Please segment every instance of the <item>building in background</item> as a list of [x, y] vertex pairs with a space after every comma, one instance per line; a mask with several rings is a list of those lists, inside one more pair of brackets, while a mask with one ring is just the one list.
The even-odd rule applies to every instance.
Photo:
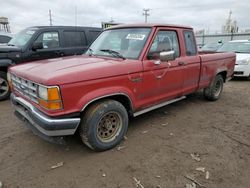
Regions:
[[10, 29], [9, 22], [7, 17], [0, 17], [0, 32], [6, 32], [10, 33]]
[[238, 33], [239, 27], [238, 29], [237, 22], [237, 21], [232, 19], [232, 11], [230, 10], [228, 18], [226, 21], [226, 24], [222, 26], [222, 34], [234, 33]]

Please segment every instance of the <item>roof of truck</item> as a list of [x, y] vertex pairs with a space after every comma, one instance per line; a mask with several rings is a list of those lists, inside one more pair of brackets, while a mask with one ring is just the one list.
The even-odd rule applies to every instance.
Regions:
[[179, 25], [168, 24], [154, 23], [140, 23], [136, 24], [121, 24], [114, 26], [110, 27], [112, 28], [107, 28], [107, 30], [111, 29], [122, 28], [140, 27], [165, 27], [178, 28], [189, 29], [193, 29], [192, 27]]

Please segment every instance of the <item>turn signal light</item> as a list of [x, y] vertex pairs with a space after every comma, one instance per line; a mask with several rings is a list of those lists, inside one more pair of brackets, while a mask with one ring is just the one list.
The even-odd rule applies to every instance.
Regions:
[[38, 92], [39, 100], [38, 98], [39, 105], [46, 109], [51, 110], [59, 110], [63, 108], [60, 92], [60, 91], [59, 87], [55, 86], [51, 87], [47, 87], [45, 86], [39, 85]]

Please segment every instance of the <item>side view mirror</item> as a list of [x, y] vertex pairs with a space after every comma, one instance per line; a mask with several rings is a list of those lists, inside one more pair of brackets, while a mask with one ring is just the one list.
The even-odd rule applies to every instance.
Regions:
[[43, 49], [43, 43], [41, 42], [34, 42], [32, 46], [32, 50], [35, 51], [38, 49]]
[[170, 61], [175, 59], [175, 53], [172, 49], [172, 51], [166, 51], [160, 52], [160, 60], [164, 62], [164, 61], [167, 62], [165, 61]]

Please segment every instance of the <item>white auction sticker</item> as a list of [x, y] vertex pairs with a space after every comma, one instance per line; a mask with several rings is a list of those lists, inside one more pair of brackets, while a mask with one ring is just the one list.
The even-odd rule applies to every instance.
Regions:
[[145, 34], [128, 34], [126, 38], [126, 39], [133, 40], [144, 40], [145, 36]]

